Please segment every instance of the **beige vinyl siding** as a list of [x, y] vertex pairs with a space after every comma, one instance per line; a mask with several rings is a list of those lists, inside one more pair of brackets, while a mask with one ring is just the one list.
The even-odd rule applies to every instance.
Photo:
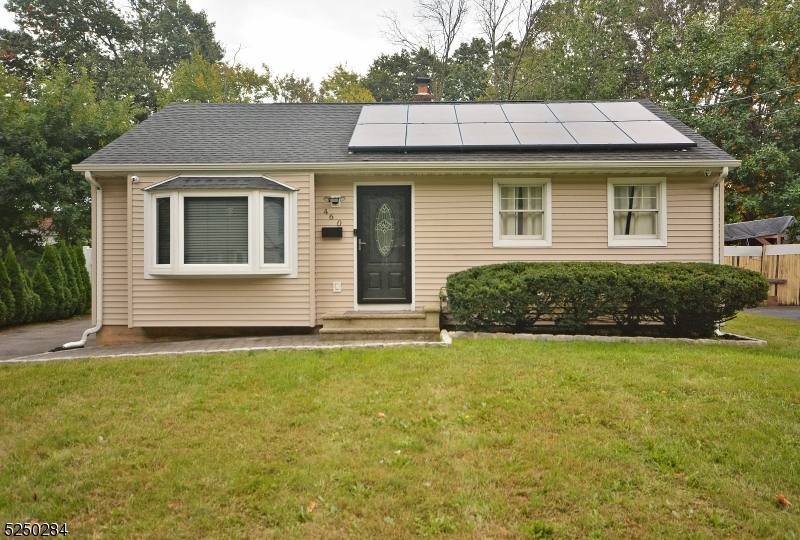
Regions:
[[311, 326], [310, 267], [310, 175], [268, 175], [269, 177], [298, 189], [298, 278], [292, 278], [281, 276], [244, 276], [232, 278], [218, 277], [158, 277], [144, 279], [144, 195], [141, 189], [175, 175], [148, 176], [140, 175], [141, 181], [133, 188], [132, 297], [134, 327], [199, 326]]
[[[354, 305], [354, 273], [353, 206], [355, 198], [352, 178], [338, 177], [330, 177], [322, 181], [317, 180], [315, 197], [316, 201], [316, 230], [315, 234], [316, 244], [316, 302], [317, 324], [322, 324], [321, 316], [328, 312], [352, 310]], [[337, 220], [341, 220], [343, 231], [343, 238], [321, 238], [321, 227], [337, 226]], [[339, 208], [334, 208], [323, 198], [332, 195], [340, 195], [346, 197]], [[340, 293], [333, 293], [333, 282], [341, 282], [342, 289]], [[329, 219], [332, 213], [335, 219]]]
[[101, 186], [103, 194], [103, 250], [103, 325], [128, 325], [128, 226], [127, 203], [127, 181], [125, 177], [117, 178], [101, 178], [97, 180]]
[[[321, 231], [317, 231], [317, 288], [318, 318], [326, 312], [354, 309], [352, 224], [354, 197], [353, 182], [366, 183], [414, 182], [416, 280], [416, 307], [437, 304], [439, 291], [450, 273], [478, 265], [512, 261], [548, 261], [599, 260], [633, 262], [675, 261], [694, 262], [712, 262], [712, 185], [703, 177], [667, 177], [668, 247], [608, 247], [608, 222], [607, 177], [552, 175], [552, 247], [493, 248], [493, 176], [414, 176], [342, 177], [317, 175], [317, 228], [322, 227], [325, 216], [321, 212], [326, 208], [342, 220], [346, 238], [333, 240], [321, 238]], [[348, 197], [339, 209], [332, 210], [321, 198], [332, 194], [342, 194]], [[332, 293], [332, 281], [342, 281], [342, 293]]]

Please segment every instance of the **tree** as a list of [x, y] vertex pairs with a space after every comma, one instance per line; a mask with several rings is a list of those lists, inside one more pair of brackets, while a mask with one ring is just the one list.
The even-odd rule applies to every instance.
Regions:
[[39, 249], [45, 238], [44, 223], [52, 223], [46, 233], [68, 242], [88, 241], [90, 234], [90, 190], [82, 175], [71, 170], [71, 165], [82, 160], [129, 129], [136, 111], [131, 99], [115, 100], [97, 100], [95, 86], [85, 71], [74, 77], [64, 65], [38, 71], [29, 99], [22, 92], [23, 82], [5, 73], [0, 65], [0, 187], [0, 244], [12, 244], [17, 254]]
[[92, 288], [91, 277], [86, 267], [86, 262], [82, 245], [76, 244], [73, 249], [72, 252], [77, 271], [81, 292], [81, 313], [87, 313], [91, 311], [92, 305]]
[[60, 312], [58, 303], [59, 299], [52, 285], [51, 285], [44, 268], [40, 261], [35, 270], [32, 277], [31, 284], [32, 289], [40, 300], [40, 308], [37, 312], [37, 320], [44, 321], [57, 320], [60, 316]]
[[15, 312], [15, 299], [11, 287], [11, 281], [8, 275], [5, 264], [1, 258], [0, 261], [0, 325], [8, 323], [13, 320]]
[[191, 59], [180, 62], [173, 73], [168, 85], [159, 95], [158, 104], [162, 107], [172, 102], [213, 103], [235, 103], [264, 101], [268, 97], [274, 96], [276, 91], [267, 66], [263, 64], [264, 74], [239, 64], [232, 65], [221, 62], [210, 62], [203, 57], [200, 50], [196, 49]]
[[18, 30], [0, 30], [0, 48], [5, 54], [0, 55], [8, 71], [32, 87], [37, 71], [63, 64], [76, 77], [83, 69], [96, 84], [99, 97], [110, 99], [133, 98], [138, 106], [152, 113], [157, 105], [157, 94], [179, 63], [190, 58], [195, 48], [212, 63], [222, 59], [224, 50], [214, 37], [214, 23], [209, 22], [204, 11], [194, 12], [185, 0], [128, 0], [126, 10], [118, 9], [113, 0], [7, 0], [5, 8], [14, 14]]
[[[730, 172], [726, 185], [726, 220], [730, 222], [787, 215], [800, 216], [800, 65], [800, 6], [792, 0], [767, 0], [759, 11], [744, 9], [726, 17], [700, 15], [689, 19], [683, 27], [663, 29], [653, 59], [649, 66], [652, 79], [656, 82], [653, 89], [654, 98], [690, 126], [735, 157], [742, 160], [742, 166]], [[793, 238], [800, 231], [799, 227], [789, 236]]]
[[427, 76], [433, 73], [436, 60], [428, 50], [423, 48], [412, 53], [405, 49], [391, 55], [381, 54], [373, 61], [362, 83], [378, 102], [405, 101], [410, 101], [418, 89], [415, 80], [417, 76]]
[[443, 89], [443, 99], [450, 101], [472, 101], [487, 97], [487, 87], [489, 83], [489, 73], [487, 69], [489, 61], [489, 51], [487, 43], [481, 38], [474, 38], [471, 43], [462, 43], [455, 51], [449, 68], [446, 74]]
[[307, 77], [297, 77], [292, 73], [283, 76], [275, 80], [276, 93], [275, 100], [288, 103], [297, 102], [313, 102], [318, 101], [319, 97], [312, 81]]
[[468, 7], [468, 0], [415, 0], [416, 6], [414, 16], [417, 21], [414, 29], [406, 29], [399, 23], [396, 12], [390, 11], [382, 14], [388, 25], [383, 32], [388, 41], [418, 54], [423, 48], [431, 53], [435, 60], [429, 73], [432, 80], [432, 95], [434, 100], [440, 100], [443, 95], [444, 83], [456, 41], [467, 19]]
[[55, 245], [47, 245], [36, 269], [41, 267], [46, 277], [54, 292], [54, 304], [52, 307], [52, 312], [56, 318], [65, 318], [71, 316], [72, 292], [69, 287], [68, 279], [58, 250]]
[[58, 254], [64, 270], [65, 282], [69, 295], [69, 299], [66, 311], [68, 311], [68, 316], [73, 316], [81, 313], [83, 301], [83, 296], [78, 279], [77, 270], [74, 264], [72, 249], [62, 242], [58, 246]]
[[375, 98], [371, 93], [361, 82], [361, 77], [356, 73], [352, 71], [348, 71], [344, 65], [340, 64], [334, 68], [333, 72], [321, 81], [319, 91], [319, 97], [320, 101], [329, 102], [374, 102]]
[[10, 244], [7, 248], [5, 258], [5, 267], [7, 271], [10, 283], [9, 287], [14, 297], [14, 313], [10, 320], [11, 324], [20, 324], [32, 321], [37, 313], [39, 300], [35, 292], [31, 288], [25, 273], [17, 261], [13, 248]]

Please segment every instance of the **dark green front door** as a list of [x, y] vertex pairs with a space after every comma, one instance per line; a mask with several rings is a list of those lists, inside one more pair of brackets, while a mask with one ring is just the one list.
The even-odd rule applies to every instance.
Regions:
[[412, 248], [411, 221], [411, 186], [357, 186], [357, 250], [358, 300], [359, 304], [411, 303], [411, 256]]

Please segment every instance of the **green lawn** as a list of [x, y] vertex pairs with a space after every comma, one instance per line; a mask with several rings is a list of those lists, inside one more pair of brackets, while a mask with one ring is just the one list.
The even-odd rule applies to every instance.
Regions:
[[[0, 366], [0, 524], [10, 521], [67, 522], [72, 538], [402, 538], [425, 536], [448, 538], [800, 538], [800, 323], [742, 315], [727, 330], [770, 340], [766, 348], [574, 342], [565, 343], [492, 340], [458, 341], [448, 348], [263, 353], [83, 361]], [[775, 499], [780, 493], [795, 505], [783, 508]]]

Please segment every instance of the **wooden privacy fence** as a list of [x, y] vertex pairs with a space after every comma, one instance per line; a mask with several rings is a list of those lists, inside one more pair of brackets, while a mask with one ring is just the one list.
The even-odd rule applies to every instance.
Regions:
[[725, 264], [760, 272], [770, 284], [770, 297], [767, 305], [800, 305], [800, 244], [784, 244], [782, 245], [754, 246], [724, 246], [724, 260]]

